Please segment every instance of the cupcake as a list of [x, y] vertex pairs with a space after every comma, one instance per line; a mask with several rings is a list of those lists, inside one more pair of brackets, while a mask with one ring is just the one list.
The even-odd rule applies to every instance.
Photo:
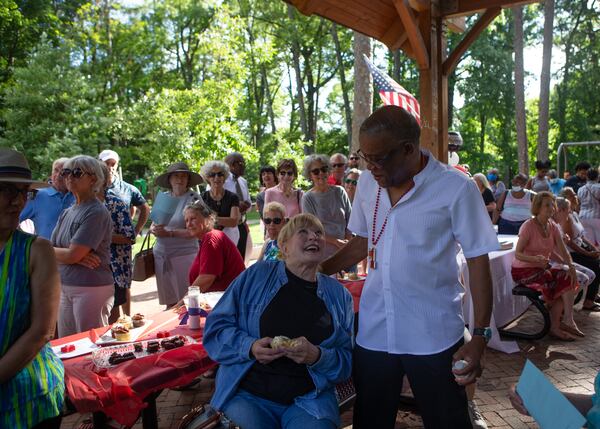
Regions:
[[117, 323], [112, 326], [111, 332], [114, 337], [117, 341], [129, 341], [131, 340], [131, 336], [128, 328], [122, 324], [118, 323]]
[[132, 319], [131, 317], [127, 315], [123, 315], [117, 319], [117, 323], [121, 324], [124, 326], [129, 329], [133, 328], [133, 324]]
[[135, 328], [140, 327], [144, 325], [145, 323], [145, 317], [144, 315], [140, 313], [136, 313], [131, 317], [134, 329]]

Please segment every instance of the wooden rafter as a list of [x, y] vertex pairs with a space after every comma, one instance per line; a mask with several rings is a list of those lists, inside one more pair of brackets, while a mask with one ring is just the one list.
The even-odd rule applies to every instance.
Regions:
[[430, 66], [428, 49], [425, 45], [417, 20], [414, 15], [412, 8], [408, 5], [407, 0], [393, 0], [394, 4], [404, 26], [417, 63], [422, 70], [429, 69]]
[[394, 21], [390, 27], [386, 31], [381, 38], [381, 41], [387, 45], [391, 50], [398, 50], [407, 39], [406, 32], [403, 25], [401, 21]]
[[451, 1], [441, 2], [442, 11], [441, 12], [443, 17], [448, 18], [446, 17], [469, 15], [475, 13], [483, 12], [485, 10], [496, 8], [506, 8], [539, 2], [539, 0], [449, 0]]
[[442, 72], [444, 75], [448, 76], [458, 63], [461, 57], [477, 38], [486, 27], [501, 13], [501, 7], [494, 7], [486, 10], [484, 13], [463, 38], [460, 42], [443, 63]]

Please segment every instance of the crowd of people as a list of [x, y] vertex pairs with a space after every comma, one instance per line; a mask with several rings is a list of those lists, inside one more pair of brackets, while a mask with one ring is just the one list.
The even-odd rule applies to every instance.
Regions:
[[[202, 344], [219, 366], [212, 404], [243, 428], [338, 428], [340, 421], [334, 387], [352, 375], [357, 394], [353, 417], [355, 429], [394, 427], [404, 376], [408, 378], [426, 428], [474, 426], [467, 387], [481, 375], [484, 349], [491, 336], [492, 286], [488, 253], [499, 249], [496, 232], [519, 235], [512, 271], [514, 281], [540, 291], [552, 314], [551, 336], [568, 342], [585, 335], [574, 322], [573, 311], [578, 292], [587, 311], [600, 311], [597, 295], [599, 282], [600, 192], [597, 170], [581, 162], [573, 179], [557, 179], [547, 162], [536, 163], [536, 176], [515, 175], [508, 190], [496, 169], [470, 177], [461, 170], [441, 163], [419, 145], [420, 127], [412, 115], [394, 105], [377, 109], [360, 127], [360, 150], [353, 154], [308, 155], [300, 167], [290, 158], [260, 169], [256, 203], [266, 238], [256, 263], [249, 264], [252, 246], [246, 217], [253, 204], [245, 177], [245, 158], [238, 153], [205, 162], [197, 173], [184, 162], [174, 162], [154, 181], [177, 205], [168, 221], [145, 228], [151, 209], [140, 191], [120, 178], [118, 153], [106, 149], [97, 156], [82, 155], [55, 160], [49, 182], [35, 181], [22, 153], [0, 148], [0, 256], [3, 260], [0, 318], [7, 334], [0, 338], [0, 427], [58, 428], [64, 395], [63, 367], [48, 345], [56, 326], [61, 337], [106, 325], [131, 312], [132, 246], [143, 231], [156, 237], [153, 249], [159, 302], [169, 309], [181, 302], [191, 284], [203, 292], [226, 291], [207, 319]], [[456, 252], [457, 241], [466, 258], [472, 287], [474, 318], [471, 336], [465, 334]], [[366, 274], [357, 324], [350, 293], [336, 279], [336, 273], [357, 271]], [[18, 225], [25, 220], [33, 221], [36, 235], [24, 233]], [[312, 185], [304, 191], [296, 185], [300, 172]]]

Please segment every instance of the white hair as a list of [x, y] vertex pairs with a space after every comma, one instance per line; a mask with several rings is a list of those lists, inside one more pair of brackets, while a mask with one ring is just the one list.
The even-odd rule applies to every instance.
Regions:
[[100, 165], [100, 161], [90, 156], [84, 155], [78, 155], [69, 159], [64, 163], [63, 168], [73, 169], [78, 168], [87, 173], [91, 175], [95, 176], [96, 180], [92, 188], [94, 192], [98, 192], [104, 188], [105, 180], [104, 174]]
[[212, 160], [214, 161], [209, 161], [204, 164], [201, 168], [200, 173], [203, 179], [207, 182], [208, 180], [208, 175], [213, 171], [211, 170], [217, 169], [224, 172], [226, 178], [229, 175], [230, 169], [228, 165], [224, 162], [219, 160]]

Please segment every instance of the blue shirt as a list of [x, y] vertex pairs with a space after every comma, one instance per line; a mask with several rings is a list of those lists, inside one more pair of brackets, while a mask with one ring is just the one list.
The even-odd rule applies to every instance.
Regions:
[[[549, 179], [551, 192], [556, 196], [559, 196], [560, 193], [564, 186], [565, 186], [566, 181], [567, 180], [558, 178], [556, 179]], [[554, 183], [553, 180], [557, 180]]]
[[595, 392], [592, 398], [592, 405], [591, 409], [587, 412], [587, 421], [589, 429], [600, 429], [600, 370], [595, 379], [594, 386]]
[[[237, 277], [207, 318], [203, 339], [204, 346], [211, 358], [220, 364], [216, 382], [216, 388], [210, 404], [217, 409], [223, 409], [224, 405], [235, 395], [240, 382], [255, 362], [249, 355], [253, 343], [260, 338], [260, 318], [263, 312], [280, 288], [288, 283], [284, 261], [277, 262], [257, 262]], [[307, 367], [317, 389], [296, 398], [295, 404], [311, 415], [320, 419], [325, 418], [340, 426], [339, 410], [334, 390], [336, 384], [349, 379], [351, 372], [351, 358], [353, 327], [353, 303], [351, 295], [339, 282], [332, 278], [319, 273], [317, 277], [317, 296], [322, 299], [332, 318], [334, 333], [318, 346], [321, 353], [318, 361]]]
[[108, 193], [113, 195], [120, 199], [126, 204], [129, 209], [132, 205], [136, 207], [140, 206], [146, 203], [145, 199], [139, 190], [134, 186], [117, 178], [114, 178], [112, 184], [108, 188]]
[[39, 190], [33, 200], [29, 200], [20, 215], [20, 222], [30, 219], [34, 224], [36, 234], [44, 238], [49, 240], [55, 227], [61, 213], [66, 209], [72, 206], [75, 201], [73, 194], [69, 192], [65, 194], [61, 193], [53, 187], [50, 187]]

